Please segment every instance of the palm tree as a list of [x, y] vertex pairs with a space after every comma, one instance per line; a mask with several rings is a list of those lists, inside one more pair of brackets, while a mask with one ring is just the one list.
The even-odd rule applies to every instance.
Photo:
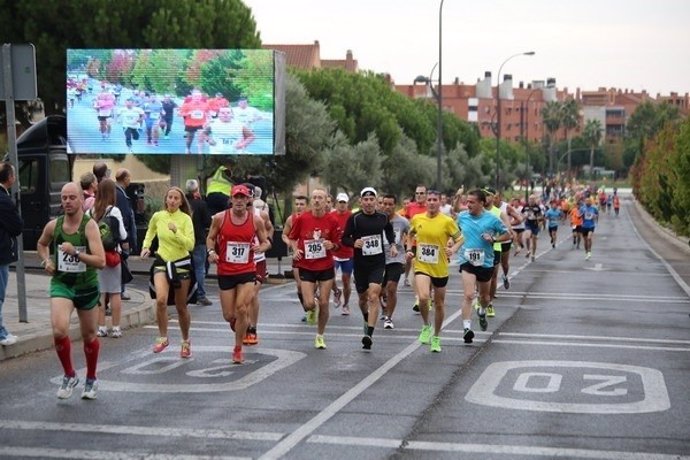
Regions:
[[565, 134], [568, 144], [567, 146], [568, 150], [568, 176], [570, 175], [571, 165], [571, 139], [569, 135], [569, 131], [575, 128], [579, 125], [579, 107], [577, 101], [571, 98], [561, 103], [561, 124], [565, 130]]
[[602, 133], [603, 131], [601, 122], [597, 119], [591, 119], [586, 122], [583, 132], [583, 137], [587, 144], [590, 148], [590, 177], [593, 173], [594, 161], [594, 151], [596, 147], [598, 147], [602, 139]]
[[549, 136], [549, 173], [553, 175], [553, 147], [555, 143], [554, 134], [557, 132], [561, 125], [561, 104], [557, 101], [548, 101], [541, 110], [542, 119]]

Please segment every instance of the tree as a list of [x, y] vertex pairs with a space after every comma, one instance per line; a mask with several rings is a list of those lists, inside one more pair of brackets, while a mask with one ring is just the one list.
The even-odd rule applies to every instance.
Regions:
[[589, 164], [590, 172], [590, 176], [593, 172], [594, 162], [594, 150], [601, 144], [603, 128], [599, 119], [591, 119], [586, 122], [583, 132], [583, 136], [582, 136], [590, 149], [590, 160]]
[[380, 187], [383, 172], [381, 167], [383, 158], [375, 135], [371, 133], [368, 139], [353, 146], [349, 145], [344, 135], [338, 131], [335, 137], [333, 146], [325, 151], [325, 166], [320, 176], [323, 181], [328, 185], [332, 191], [342, 190], [352, 196], [367, 186]]
[[548, 101], [541, 110], [542, 119], [548, 134], [549, 156], [549, 174], [553, 174], [554, 168], [554, 154], [555, 134], [561, 126], [561, 108], [559, 102], [555, 101]]
[[570, 175], [572, 166], [571, 155], [571, 142], [570, 131], [579, 125], [579, 107], [577, 101], [571, 98], [565, 101], [561, 105], [561, 124], [564, 129], [566, 138], [568, 143], [567, 147], [568, 157], [568, 175]]
[[390, 154], [384, 157], [382, 164], [383, 168], [386, 172], [382, 179], [382, 187], [385, 192], [394, 194], [400, 198], [414, 190], [418, 184], [429, 184], [434, 180], [436, 168], [436, 160], [429, 156], [418, 154], [416, 143], [410, 138], [403, 134], [399, 141]]
[[627, 121], [625, 136], [625, 151], [623, 157], [624, 165], [628, 167], [633, 164], [638, 157], [644, 153], [645, 149], [645, 143], [653, 138], [669, 123], [675, 123], [681, 118], [677, 107], [666, 103], [655, 103], [651, 101], [646, 101], [639, 105]]

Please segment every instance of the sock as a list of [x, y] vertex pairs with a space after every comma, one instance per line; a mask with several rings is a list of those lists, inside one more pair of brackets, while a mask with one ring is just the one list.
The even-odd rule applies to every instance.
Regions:
[[374, 330], [375, 328], [371, 326], [368, 326], [367, 329], [367, 335], [371, 337], [373, 336]]
[[87, 373], [86, 375], [87, 379], [96, 379], [96, 371], [100, 345], [99, 339], [95, 338], [89, 343], [84, 342], [84, 351], [86, 360], [87, 368]]
[[464, 329], [471, 329], [471, 320], [463, 320], [463, 325]]
[[67, 336], [60, 338], [54, 338], [55, 349], [57, 353], [59, 359], [62, 365], [65, 375], [72, 377], [76, 375], [76, 373], [72, 365], [71, 354], [71, 342], [69, 337]]

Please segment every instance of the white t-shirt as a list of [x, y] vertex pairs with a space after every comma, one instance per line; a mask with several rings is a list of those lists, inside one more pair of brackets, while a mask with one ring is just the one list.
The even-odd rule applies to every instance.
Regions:
[[237, 153], [236, 143], [243, 138], [243, 125], [234, 119], [229, 122], [225, 122], [218, 120], [213, 120], [209, 125], [211, 136], [216, 143], [216, 145], [209, 145], [209, 150], [211, 154], [230, 154]]
[[141, 126], [140, 121], [144, 115], [144, 111], [138, 107], [125, 108], [120, 111], [120, 118], [124, 127], [127, 128], [137, 129]]
[[234, 108], [233, 111], [234, 119], [239, 121], [243, 126], [249, 126], [253, 122], [260, 118], [261, 118], [261, 112], [257, 109], [249, 106], [243, 109], [239, 107]]

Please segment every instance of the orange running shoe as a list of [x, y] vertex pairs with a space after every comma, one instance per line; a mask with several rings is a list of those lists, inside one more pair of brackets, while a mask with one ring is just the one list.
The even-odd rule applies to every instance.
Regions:
[[180, 357], [186, 359], [191, 357], [192, 356], [191, 349], [191, 344], [189, 340], [184, 341], [184, 339], [181, 344], [181, 346]]
[[169, 343], [167, 337], [158, 337], [155, 344], [153, 348], [153, 353], [159, 353], [163, 351], [164, 349], [168, 347]]
[[241, 347], [235, 346], [232, 355], [232, 359], [233, 363], [238, 364], [242, 364], [244, 360], [242, 349]]
[[243, 340], [243, 344], [245, 345], [249, 345], [249, 346], [258, 344], [258, 339], [256, 331], [252, 329], [247, 331]]

